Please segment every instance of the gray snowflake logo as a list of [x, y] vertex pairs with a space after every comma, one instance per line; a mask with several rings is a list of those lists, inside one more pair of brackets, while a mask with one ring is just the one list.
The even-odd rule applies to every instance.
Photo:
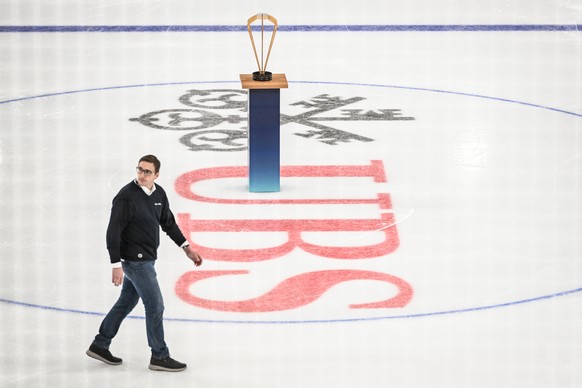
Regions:
[[[247, 91], [232, 89], [212, 89], [210, 90], [190, 90], [179, 98], [180, 102], [188, 108], [168, 109], [150, 112], [129, 120], [154, 129], [189, 132], [180, 138], [180, 142], [193, 151], [241, 151], [247, 149]], [[357, 122], [414, 120], [414, 117], [403, 116], [400, 109], [380, 109], [364, 111], [363, 109], [351, 109], [345, 108], [366, 99], [362, 97], [344, 98], [327, 94], [321, 94], [304, 101], [296, 102], [290, 105], [303, 108], [302, 112], [293, 115], [281, 113], [281, 127], [292, 123], [307, 129], [293, 134], [308, 139], [314, 139], [322, 143], [334, 146], [355, 141], [364, 142], [371, 142], [375, 140], [350, 131], [333, 128], [333, 122]]]

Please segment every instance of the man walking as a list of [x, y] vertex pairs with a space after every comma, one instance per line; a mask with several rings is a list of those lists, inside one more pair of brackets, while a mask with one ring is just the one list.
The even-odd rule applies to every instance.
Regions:
[[183, 249], [189, 259], [197, 266], [202, 265], [202, 259], [190, 246], [176, 223], [170, 208], [167, 196], [162, 187], [153, 182], [158, 178], [161, 162], [153, 155], [146, 155], [140, 159], [137, 168], [137, 178], [122, 188], [113, 200], [110, 218], [106, 238], [112, 269], [112, 283], [116, 286], [123, 284], [119, 298], [102, 322], [99, 331], [86, 354], [91, 357], [111, 365], [119, 365], [123, 360], [112, 355], [108, 348], [117, 333], [123, 320], [133, 309], [141, 298], [145, 308], [147, 339], [152, 352], [149, 369], [161, 371], [181, 371], [186, 369], [187, 365], [172, 359], [164, 340], [163, 317], [164, 305], [154, 266], [156, 261], [160, 227], [175, 243]]

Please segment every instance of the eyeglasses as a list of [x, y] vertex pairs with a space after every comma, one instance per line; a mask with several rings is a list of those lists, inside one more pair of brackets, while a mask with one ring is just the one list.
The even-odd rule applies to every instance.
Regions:
[[136, 171], [138, 174], [142, 174], [142, 173], [146, 176], [150, 176], [154, 173], [151, 170], [143, 169], [142, 168], [138, 166], [137, 168], [136, 166]]

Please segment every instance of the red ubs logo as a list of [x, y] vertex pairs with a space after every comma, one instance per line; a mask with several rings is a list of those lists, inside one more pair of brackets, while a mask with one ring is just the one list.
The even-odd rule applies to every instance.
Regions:
[[[383, 192], [370, 193], [368, 198], [327, 199], [323, 198], [272, 199], [220, 198], [201, 195], [194, 190], [196, 183], [208, 180], [230, 178], [245, 178], [247, 173], [247, 167], [233, 166], [205, 168], [187, 172], [177, 179], [175, 189], [180, 196], [192, 201], [228, 206], [246, 206], [255, 205], [283, 207], [297, 205], [309, 207], [323, 204], [342, 208], [366, 204], [377, 208], [377, 216], [372, 218], [254, 219], [201, 219], [190, 213], [177, 214], [178, 222], [193, 247], [206, 259], [231, 263], [238, 268], [226, 270], [198, 270], [185, 273], [177, 281], [175, 291], [181, 300], [199, 308], [223, 312], [260, 313], [297, 309], [325, 297], [325, 292], [338, 284], [355, 280], [382, 282], [395, 286], [397, 292], [379, 300], [349, 305], [349, 309], [378, 309], [401, 308], [409, 303], [413, 295], [413, 289], [409, 283], [399, 277], [386, 273], [358, 268], [349, 268], [349, 264], [362, 259], [384, 260], [399, 247], [399, 239], [390, 194]], [[277, 260], [296, 250], [330, 260], [341, 260], [347, 268], [303, 272], [283, 280], [257, 297], [238, 300], [212, 300], [192, 293], [192, 285], [200, 281], [225, 276], [246, 276], [251, 272], [244, 268], [245, 264]], [[375, 183], [383, 183], [387, 181], [382, 161], [372, 160], [369, 165], [359, 165], [281, 166], [281, 177], [285, 179], [308, 177], [322, 179], [341, 177], [372, 179]], [[242, 231], [252, 233], [278, 233], [283, 235], [285, 241], [279, 245], [250, 249], [236, 249], [205, 245], [196, 241], [196, 233], [233, 233], [233, 240], [236, 233]], [[309, 233], [334, 233], [338, 232], [382, 233], [382, 241], [371, 244], [356, 246], [330, 246], [311, 242], [304, 236]]]

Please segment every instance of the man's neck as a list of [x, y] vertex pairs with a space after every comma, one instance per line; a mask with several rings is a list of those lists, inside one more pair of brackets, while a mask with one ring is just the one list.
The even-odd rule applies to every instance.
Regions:
[[138, 184], [147, 195], [151, 195], [155, 190], [155, 183], [152, 184], [151, 187], [144, 186], [140, 185], [138, 181], [136, 180], [135, 182]]

